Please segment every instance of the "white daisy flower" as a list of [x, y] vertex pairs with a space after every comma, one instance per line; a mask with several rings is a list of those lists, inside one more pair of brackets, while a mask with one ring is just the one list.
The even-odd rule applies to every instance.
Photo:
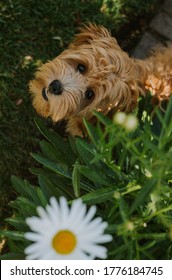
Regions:
[[54, 260], [57, 259], [61, 260], [66, 259], [79, 259], [77, 260], [86, 259], [96, 259], [94, 258], [105, 259], [107, 256], [107, 249], [103, 246], [98, 244], [109, 242], [112, 240], [112, 236], [108, 234], [104, 234], [104, 231], [107, 226], [107, 222], [103, 222], [101, 218], [99, 217], [92, 219], [96, 212], [96, 207], [92, 205], [86, 214], [86, 206], [81, 199], [74, 200], [70, 209], [67, 202], [67, 201], [64, 197], [60, 197], [59, 204], [53, 196], [50, 200], [50, 205], [47, 205], [45, 210], [42, 206], [37, 207], [37, 210], [39, 217], [31, 217], [26, 219], [26, 222], [32, 231], [25, 234], [25, 238], [34, 242], [25, 249], [26, 259], [37, 259], [41, 260], [46, 259], [50, 259]]

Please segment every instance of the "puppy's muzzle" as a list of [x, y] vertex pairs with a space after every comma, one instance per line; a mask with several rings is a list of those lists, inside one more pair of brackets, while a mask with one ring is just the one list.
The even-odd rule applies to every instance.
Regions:
[[50, 83], [49, 88], [49, 92], [52, 94], [57, 95], [61, 95], [63, 90], [62, 87], [62, 85], [60, 81], [58, 80], [54, 80]]
[[[48, 92], [49, 92], [54, 95], [61, 95], [63, 91], [63, 88], [61, 82], [58, 80], [53, 80], [50, 84], [48, 88]], [[43, 88], [42, 91], [42, 95], [46, 102], [47, 100], [48, 102], [48, 97], [47, 95], [46, 88]]]

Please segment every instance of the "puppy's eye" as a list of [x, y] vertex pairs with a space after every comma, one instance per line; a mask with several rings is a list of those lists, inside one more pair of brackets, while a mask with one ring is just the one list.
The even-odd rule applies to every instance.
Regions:
[[86, 68], [83, 64], [78, 64], [77, 69], [81, 74], [85, 72]]
[[87, 89], [85, 93], [86, 98], [90, 100], [93, 99], [94, 95], [95, 95], [93, 91], [91, 89]]

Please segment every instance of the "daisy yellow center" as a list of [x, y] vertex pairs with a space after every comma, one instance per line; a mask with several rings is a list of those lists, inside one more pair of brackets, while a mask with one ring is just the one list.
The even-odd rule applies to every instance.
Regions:
[[71, 253], [74, 249], [76, 245], [77, 241], [76, 242], [76, 237], [71, 231], [67, 230], [62, 230], [58, 232], [57, 233], [53, 238], [52, 243], [53, 248], [55, 249], [57, 253], [62, 254], [67, 254]]

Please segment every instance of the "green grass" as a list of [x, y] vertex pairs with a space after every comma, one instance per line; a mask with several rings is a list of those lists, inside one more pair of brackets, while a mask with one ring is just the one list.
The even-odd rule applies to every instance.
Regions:
[[30, 155], [30, 152], [36, 152], [38, 148], [38, 142], [41, 137], [35, 125], [34, 120], [36, 113], [32, 107], [28, 91], [28, 82], [33, 76], [36, 67], [47, 60], [56, 56], [68, 45], [77, 29], [81, 24], [89, 21], [104, 25], [113, 31], [122, 42], [119, 30], [128, 23], [135, 22], [139, 16], [146, 14], [151, 14], [154, 9], [153, 3], [159, 2], [155, 0], [149, 1], [131, 1], [115, 0], [117, 1], [101, 0], [84, 1], [76, 0], [72, 1], [48, 0], [39, 0], [35, 1], [31, 0], [0, 1], [0, 54], [1, 58], [0, 71], [0, 201], [1, 206], [0, 213], [0, 220], [3, 220], [11, 214], [10, 208], [6, 204], [17, 196], [11, 185], [11, 175], [15, 175], [35, 181], [33, 175], [28, 171], [30, 167], [37, 165]]

